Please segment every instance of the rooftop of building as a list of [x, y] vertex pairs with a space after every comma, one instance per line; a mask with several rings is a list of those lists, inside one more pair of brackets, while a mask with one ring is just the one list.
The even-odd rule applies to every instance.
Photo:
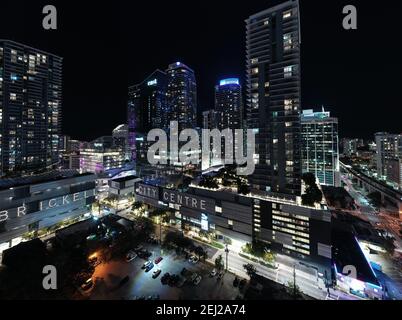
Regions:
[[338, 273], [341, 273], [345, 266], [353, 266], [356, 268], [358, 280], [378, 286], [381, 286], [369, 262], [366, 258], [356, 238], [351, 231], [334, 226], [331, 233], [332, 243], [332, 255], [335, 266]]
[[141, 179], [140, 178], [134, 175], [129, 175], [127, 176], [121, 177], [113, 179], [112, 180], [112, 181], [117, 182], [123, 182], [137, 179]]
[[61, 180], [71, 178], [82, 176], [87, 176], [94, 175], [91, 173], [80, 173], [76, 170], [70, 169], [72, 170], [56, 170], [34, 175], [18, 177], [14, 178], [2, 178], [0, 181], [0, 190], [4, 190], [16, 187], [19, 187], [27, 185], [31, 185], [49, 182]]
[[25, 44], [19, 42], [13, 41], [15, 40], [4, 39], [0, 39], [0, 43], [5, 42], [7, 42], [13, 44], [17, 46], [22, 46], [29, 49], [33, 50], [39, 53], [49, 55], [63, 59], [63, 57], [57, 55], [40, 49], [35, 48]]

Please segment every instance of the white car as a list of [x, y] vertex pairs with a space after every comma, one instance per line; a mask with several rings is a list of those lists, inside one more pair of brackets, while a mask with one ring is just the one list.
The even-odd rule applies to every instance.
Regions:
[[189, 259], [189, 262], [195, 264], [200, 260], [195, 256], [191, 256]]
[[134, 251], [130, 250], [126, 255], [126, 260], [127, 262], [131, 262], [133, 260], [137, 257], [137, 255]]
[[198, 285], [202, 279], [202, 278], [203, 277], [200, 276], [196, 277], [196, 278], [193, 283], [195, 284], [193, 285]]
[[217, 270], [215, 268], [211, 271], [210, 276], [213, 277], [217, 274]]

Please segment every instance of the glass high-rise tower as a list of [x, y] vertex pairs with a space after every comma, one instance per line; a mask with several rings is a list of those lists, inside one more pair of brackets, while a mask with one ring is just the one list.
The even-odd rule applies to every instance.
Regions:
[[301, 194], [300, 133], [301, 128], [300, 121], [300, 28], [299, 5], [298, 0], [291, 0], [250, 16], [246, 21], [246, 37], [247, 101], [247, 126], [256, 133], [256, 153], [255, 158], [256, 166], [254, 174], [250, 178], [251, 188], [265, 192], [286, 194], [292, 198]]
[[9, 40], [0, 40], [0, 174], [29, 172], [42, 169], [50, 168], [59, 161], [58, 153], [59, 147], [59, 137], [61, 133], [62, 79], [62, 58], [58, 56]]
[[166, 110], [167, 106], [166, 95], [166, 73], [160, 70], [156, 70], [143, 81], [140, 83], [129, 87], [128, 94], [128, 107], [127, 111], [128, 125], [128, 144], [129, 146], [130, 160], [136, 160], [136, 145], [138, 137], [146, 137], [149, 131], [154, 128], [159, 128], [166, 129], [168, 125], [167, 122]]
[[339, 159], [338, 134], [338, 119], [330, 116], [330, 112], [326, 112], [323, 108], [322, 112], [315, 112], [311, 109], [303, 111], [301, 118], [302, 130], [302, 173], [312, 172], [319, 181], [321, 185], [340, 186]]
[[243, 114], [242, 91], [240, 83], [238, 78], [230, 78], [219, 81], [219, 85], [215, 86], [215, 110], [218, 115], [218, 129], [223, 130], [228, 128], [231, 129], [242, 129]]
[[194, 71], [184, 64], [180, 62], [175, 62], [177, 63], [170, 64], [166, 72], [168, 77], [167, 80], [167, 100], [169, 121], [177, 121], [179, 125], [179, 132], [184, 129], [194, 129], [197, 125], [197, 94], [196, 81]]

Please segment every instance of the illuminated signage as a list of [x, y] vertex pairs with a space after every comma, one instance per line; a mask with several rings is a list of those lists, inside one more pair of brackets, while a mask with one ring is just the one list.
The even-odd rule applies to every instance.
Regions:
[[224, 79], [220, 81], [220, 86], [223, 86], [233, 84], [239, 85], [239, 79], [237, 78], [227, 78], [229, 79]]
[[74, 203], [96, 195], [94, 190], [89, 190], [85, 191], [66, 195], [41, 201], [37, 201], [25, 204], [21, 206], [14, 208], [0, 211], [0, 222], [3, 222], [9, 219], [17, 218], [33, 213], [37, 213], [41, 212], [58, 207], [67, 206]]
[[149, 86], [152, 86], [157, 85], [157, 79], [154, 79], [147, 82], [148, 87]]
[[136, 193], [141, 196], [151, 198], [157, 200], [159, 200], [159, 188], [157, 187], [144, 184], [138, 184], [136, 189]]
[[172, 190], [164, 189], [162, 194], [164, 202], [171, 203], [183, 206], [192, 209], [200, 210], [210, 212], [214, 212], [215, 206], [215, 202], [211, 199], [206, 199], [195, 196], [185, 193], [180, 193]]

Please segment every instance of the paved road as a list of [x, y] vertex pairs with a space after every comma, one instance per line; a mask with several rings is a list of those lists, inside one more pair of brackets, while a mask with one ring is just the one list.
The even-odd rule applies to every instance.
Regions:
[[[276, 260], [279, 266], [277, 269], [269, 268], [258, 264], [239, 256], [237, 252], [231, 250], [229, 251], [228, 260], [229, 270], [242, 277], [248, 277], [244, 270], [243, 265], [249, 263], [255, 265], [257, 269], [257, 273], [275, 282], [286, 285], [290, 282], [293, 282], [293, 266], [296, 262], [296, 283], [305, 294], [316, 299], [323, 300], [327, 299], [327, 293], [323, 281], [316, 276], [315, 271], [311, 270], [304, 270], [309, 269], [300, 265], [293, 259], [289, 257], [281, 255], [278, 255]], [[336, 298], [347, 300], [354, 300], [356, 298], [337, 291], [331, 290], [331, 295]], [[211, 263], [221, 254], [224, 258], [224, 261], [226, 261], [225, 251], [219, 249], [216, 254], [210, 259]]]

